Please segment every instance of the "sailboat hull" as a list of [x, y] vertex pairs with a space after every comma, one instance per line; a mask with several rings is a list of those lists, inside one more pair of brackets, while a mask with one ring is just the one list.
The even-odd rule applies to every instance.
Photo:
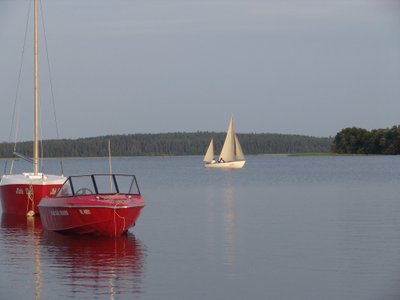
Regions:
[[31, 215], [40, 213], [37, 206], [44, 197], [49, 196], [54, 196], [62, 185], [66, 178], [62, 176], [51, 176], [56, 178], [44, 177], [40, 176], [40, 179], [29, 179], [29, 175], [23, 174], [16, 175], [4, 175], [0, 183], [0, 199], [3, 213], [7, 214], [24, 215], [31, 214]]
[[232, 161], [230, 162], [226, 162], [206, 163], [205, 166], [207, 168], [222, 168], [239, 169], [244, 167], [245, 161]]

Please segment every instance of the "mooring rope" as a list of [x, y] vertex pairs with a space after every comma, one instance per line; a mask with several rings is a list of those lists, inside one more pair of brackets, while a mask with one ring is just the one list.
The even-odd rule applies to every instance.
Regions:
[[[27, 189], [26, 191], [27, 197], [27, 206], [26, 210], [27, 216], [33, 216], [35, 214], [34, 209], [34, 191], [33, 187], [32, 182], [30, 182], [28, 191]], [[31, 204], [31, 210], [29, 210], [29, 204]]]
[[123, 219], [123, 231], [125, 231], [126, 221], [125, 222], [125, 217], [119, 215], [117, 211], [117, 204], [118, 204], [116, 201], [114, 208], [114, 235], [116, 236], [117, 231], [116, 216], [117, 216], [122, 219]]

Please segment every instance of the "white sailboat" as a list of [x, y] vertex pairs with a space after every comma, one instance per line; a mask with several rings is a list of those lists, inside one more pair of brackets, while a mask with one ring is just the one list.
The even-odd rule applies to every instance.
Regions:
[[206, 168], [233, 168], [238, 169], [243, 167], [245, 163], [245, 158], [240, 144], [236, 134], [234, 133], [233, 117], [231, 117], [227, 133], [218, 161], [214, 160], [214, 142], [212, 138], [203, 160]]
[[6, 174], [1, 177], [0, 184], [0, 199], [2, 207], [2, 212], [8, 214], [15, 214], [32, 216], [38, 213], [37, 205], [44, 196], [54, 196], [66, 179], [63, 175], [54, 175], [44, 174], [39, 172], [39, 94], [38, 40], [38, 0], [34, 0], [34, 71], [33, 69], [34, 77], [34, 104], [33, 145], [33, 171], [20, 174]]

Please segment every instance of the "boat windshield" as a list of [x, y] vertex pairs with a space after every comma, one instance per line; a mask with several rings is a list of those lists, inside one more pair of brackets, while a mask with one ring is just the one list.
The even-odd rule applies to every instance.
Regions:
[[62, 197], [80, 195], [103, 194], [129, 194], [140, 195], [140, 191], [136, 179], [135, 175], [115, 174], [96, 174], [92, 175], [70, 176], [63, 185], [59, 191], [56, 197]]

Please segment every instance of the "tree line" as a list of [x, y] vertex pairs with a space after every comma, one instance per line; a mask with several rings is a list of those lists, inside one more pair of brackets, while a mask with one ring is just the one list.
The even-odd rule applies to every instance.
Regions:
[[400, 154], [400, 126], [393, 126], [392, 128], [382, 129], [374, 129], [370, 131], [362, 128], [357, 128], [355, 127], [342, 129], [334, 138], [332, 146], [332, 152], [346, 154]]
[[[215, 150], [217, 154], [220, 151], [225, 138], [226, 133], [208, 132], [198, 132], [192, 133], [178, 132], [176, 133], [142, 134], [114, 135], [87, 138], [71, 139], [45, 140], [41, 142], [41, 152], [43, 157], [101, 157], [108, 156], [108, 141], [111, 141], [111, 152], [113, 156], [135, 156], [190, 155], [200, 155], [204, 154], [212, 137], [214, 138]], [[252, 133], [248, 134], [237, 134], [245, 154], [297, 153], [324, 152], [329, 152], [332, 141], [332, 138], [315, 137], [296, 135], [273, 134], [267, 133]], [[16, 144], [16, 151], [28, 157], [32, 157], [32, 141], [27, 142], [21, 142]], [[13, 156], [14, 148], [14, 143], [0, 143], [0, 157], [5, 158], [9, 158]]]

